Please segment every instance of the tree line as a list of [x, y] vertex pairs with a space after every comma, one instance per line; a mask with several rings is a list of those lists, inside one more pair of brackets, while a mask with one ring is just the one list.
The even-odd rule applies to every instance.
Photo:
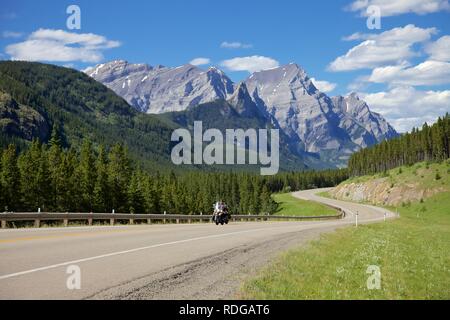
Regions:
[[438, 118], [438, 121], [430, 127], [426, 122], [421, 129], [415, 128], [410, 132], [399, 137], [362, 150], [352, 155], [349, 160], [348, 167], [350, 175], [362, 175], [373, 174], [386, 171], [399, 166], [408, 165], [424, 161], [441, 161], [450, 158], [450, 116], [448, 113], [443, 117]]
[[14, 211], [35, 212], [40, 208], [42, 212], [98, 212], [137, 213], [210, 214], [214, 201], [223, 200], [228, 204], [233, 214], [273, 214], [278, 207], [270, 195], [275, 192], [298, 190], [307, 188], [333, 186], [347, 178], [346, 170], [311, 171], [283, 173], [270, 177], [265, 177], [249, 173], [237, 173], [229, 172], [215, 173], [187, 172], [183, 174], [143, 170], [129, 158], [126, 146], [116, 144], [108, 148], [101, 145], [95, 147], [90, 140], [84, 140], [80, 149], [64, 148], [55, 130], [48, 144], [43, 144], [37, 140], [32, 141], [27, 149], [17, 152], [18, 148], [13, 143], [2, 151], [0, 165], [0, 211]]

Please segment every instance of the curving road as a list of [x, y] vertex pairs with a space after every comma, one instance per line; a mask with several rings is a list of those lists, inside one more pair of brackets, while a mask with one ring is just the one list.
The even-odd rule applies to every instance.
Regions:
[[[224, 227], [218, 227], [212, 224], [180, 224], [127, 226], [0, 230], [0, 299], [210, 299], [233, 298], [242, 280], [251, 275], [283, 250], [306, 243], [322, 234], [354, 223], [357, 212], [359, 224], [383, 221], [385, 212], [388, 218], [394, 218], [394, 213], [375, 207], [323, 198], [315, 194], [329, 189], [317, 189], [292, 193], [296, 197], [340, 207], [347, 213], [345, 219], [337, 220], [293, 222], [264, 222], [232, 223]], [[69, 278], [68, 267], [79, 266], [81, 289], [68, 289], [67, 284]]]

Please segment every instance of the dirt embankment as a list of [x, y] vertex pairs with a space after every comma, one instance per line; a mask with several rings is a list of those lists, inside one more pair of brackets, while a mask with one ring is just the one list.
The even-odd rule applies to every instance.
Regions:
[[403, 203], [416, 202], [430, 197], [437, 193], [445, 191], [445, 187], [441, 186], [425, 188], [419, 183], [409, 183], [395, 184], [391, 182], [389, 178], [379, 178], [362, 182], [357, 182], [342, 184], [333, 189], [330, 193], [335, 199], [346, 200], [361, 202], [365, 202], [377, 205], [386, 205], [397, 206]]

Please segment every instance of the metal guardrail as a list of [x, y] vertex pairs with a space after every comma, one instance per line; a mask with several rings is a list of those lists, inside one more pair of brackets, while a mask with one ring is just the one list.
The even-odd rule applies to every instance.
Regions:
[[[109, 221], [110, 225], [114, 225], [118, 221], [128, 220], [130, 225], [137, 221], [146, 221], [149, 225], [154, 221], [159, 221], [164, 223], [171, 222], [179, 223], [183, 221], [190, 223], [194, 221], [211, 221], [212, 215], [189, 215], [167, 214], [134, 214], [112, 213], [27, 213], [19, 212], [17, 213], [0, 213], [1, 228], [7, 228], [7, 222], [24, 221], [34, 221], [34, 227], [40, 227], [42, 221], [62, 221], [64, 226], [68, 226], [69, 221], [80, 221], [84, 220], [88, 222], [88, 225], [92, 225], [94, 221]], [[345, 213], [340, 208], [334, 208], [340, 213], [336, 215], [320, 216], [285, 216], [263, 215], [231, 215], [231, 221], [257, 221], [280, 220], [310, 220], [339, 219], [345, 217]]]

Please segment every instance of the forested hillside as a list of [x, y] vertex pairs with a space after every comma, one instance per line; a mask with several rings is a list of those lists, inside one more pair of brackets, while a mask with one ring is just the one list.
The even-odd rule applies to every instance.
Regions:
[[447, 114], [443, 117], [438, 119], [434, 125], [430, 126], [425, 123], [421, 130], [414, 128], [411, 133], [407, 133], [398, 138], [383, 142], [372, 147], [364, 149], [358, 152], [353, 154], [349, 160], [348, 166], [350, 175], [365, 175], [383, 172], [396, 167], [404, 165], [409, 165], [423, 161], [441, 161], [450, 158], [450, 115]]
[[2, 149], [12, 142], [21, 148], [28, 146], [32, 138], [38, 138], [43, 142], [49, 142], [52, 127], [57, 127], [60, 132], [62, 146], [80, 148], [83, 139], [90, 139], [96, 147], [101, 144], [110, 145], [119, 142], [127, 146], [130, 156], [138, 161], [144, 168], [152, 168], [170, 165], [170, 136], [173, 129], [152, 116], [139, 113], [113, 92], [83, 73], [70, 69], [46, 64], [14, 61], [2, 61], [0, 65], [0, 145]]
[[334, 186], [347, 178], [346, 170], [313, 171], [293, 173], [282, 173], [275, 176], [268, 177], [247, 173], [205, 173], [193, 172], [177, 175], [173, 173], [160, 173], [156, 171], [141, 170], [139, 164], [131, 160], [125, 147], [117, 143], [108, 149], [101, 145], [96, 147], [88, 140], [84, 140], [80, 152], [73, 148], [63, 149], [60, 137], [54, 132], [48, 145], [33, 141], [28, 149], [17, 154], [15, 145], [11, 145], [3, 151], [0, 164], [0, 211], [35, 211], [39, 208], [44, 211], [75, 212], [111, 212], [114, 208], [115, 212], [158, 213], [196, 214], [211, 212], [214, 201], [222, 199], [228, 203], [233, 213], [250, 213], [254, 214], [273, 213], [277, 208], [271, 197], [272, 192], [296, 190], [308, 188]]
[[[239, 114], [236, 108], [228, 102], [223, 100], [216, 100], [216, 101], [199, 105], [184, 111], [163, 113], [155, 116], [164, 121], [168, 121], [168, 125], [179, 126], [192, 130], [195, 121], [202, 121], [203, 130], [212, 129], [219, 129], [225, 137], [226, 129], [235, 128], [239, 128], [244, 130], [251, 129], [272, 129], [274, 128], [269, 119], [264, 118], [264, 116], [256, 110], [249, 114]], [[315, 164], [314, 168], [320, 167], [313, 158], [305, 153], [302, 155], [292, 152], [294, 148], [289, 142], [289, 138], [280, 130], [280, 167], [282, 171], [303, 170], [307, 168], [306, 162], [309, 164]], [[239, 166], [233, 166], [233, 170], [239, 169], [240, 170], [244, 169], [247, 171], [253, 170], [254, 172], [259, 171], [260, 166], [255, 166], [247, 165], [238, 169]]]

